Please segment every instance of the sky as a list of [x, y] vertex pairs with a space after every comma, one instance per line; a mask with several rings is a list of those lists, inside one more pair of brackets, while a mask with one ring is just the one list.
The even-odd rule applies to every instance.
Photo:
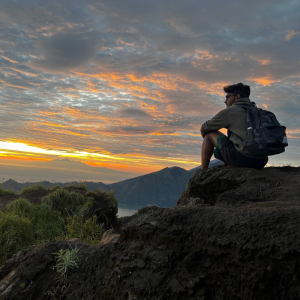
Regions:
[[300, 49], [300, 1], [232, 0], [227, 1], [217, 0], [208, 1], [198, 0], [163, 0], [58, 1], [2, 0], [0, 7], [0, 164], [17, 166], [68, 158], [96, 167], [105, 167], [115, 170], [143, 174], [174, 166], [190, 169], [200, 164], [200, 152], [202, 141], [199, 131], [202, 124], [224, 108], [225, 95], [222, 88], [226, 85], [242, 82], [251, 86], [251, 100], [256, 102], [259, 106], [275, 113], [280, 123], [286, 126], [289, 144], [285, 153], [270, 158], [270, 165], [299, 165], [300, 129], [299, 57]]

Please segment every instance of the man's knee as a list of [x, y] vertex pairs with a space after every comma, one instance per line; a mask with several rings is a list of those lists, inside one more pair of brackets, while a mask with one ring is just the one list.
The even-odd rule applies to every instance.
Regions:
[[217, 132], [212, 132], [208, 133], [204, 136], [204, 140], [205, 138], [210, 140], [213, 139], [217, 138], [221, 135], [224, 135], [219, 131], [215, 131]]
[[217, 132], [211, 132], [205, 135], [204, 138], [204, 139], [209, 140], [213, 145], [214, 143], [215, 148], [217, 145], [217, 141], [219, 136], [223, 135], [224, 134], [219, 131], [215, 131]]

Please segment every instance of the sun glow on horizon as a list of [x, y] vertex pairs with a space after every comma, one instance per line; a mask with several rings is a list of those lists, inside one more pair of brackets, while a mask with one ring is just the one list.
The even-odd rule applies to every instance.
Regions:
[[33, 145], [29, 145], [25, 143], [6, 141], [0, 141], [0, 157], [11, 159], [15, 159], [27, 161], [48, 161], [57, 157], [64, 158], [77, 159], [89, 165], [99, 166], [101, 165], [109, 168], [122, 170], [126, 169], [131, 172], [141, 171], [141, 169], [154, 171], [169, 166], [178, 165], [188, 169], [201, 163], [194, 161], [187, 159], [172, 157], [161, 157], [148, 155], [144, 155], [139, 153], [133, 154], [111, 155], [85, 151], [79, 151], [71, 149], [63, 149], [59, 150], [51, 149], [46, 149]]

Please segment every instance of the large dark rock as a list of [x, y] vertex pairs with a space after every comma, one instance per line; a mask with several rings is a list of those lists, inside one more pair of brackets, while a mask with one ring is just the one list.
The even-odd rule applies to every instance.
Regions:
[[[188, 299], [217, 300], [236, 299], [247, 300], [300, 299], [300, 168], [267, 168], [263, 170], [243, 169], [228, 167], [214, 167], [216, 168], [196, 172], [190, 181], [188, 190], [180, 200], [177, 207], [170, 208], [144, 207], [124, 225], [119, 234], [108, 231], [99, 245], [86, 245], [77, 241], [80, 259], [79, 268], [71, 273], [65, 288], [59, 290], [61, 299], [123, 299], [139, 300], [144, 299]], [[55, 280], [56, 274], [52, 269], [55, 263], [53, 253], [68, 247], [67, 242], [56, 241], [22, 251], [4, 264], [0, 269], [0, 299], [51, 299], [44, 293], [58, 286]], [[77, 242], [72, 240], [72, 246]]]
[[204, 171], [200, 170], [194, 173], [189, 182], [188, 189], [177, 202], [177, 205], [183, 205], [196, 198], [200, 198], [203, 203], [212, 205], [219, 204], [237, 206], [251, 202], [261, 202], [272, 201], [295, 202], [299, 202], [300, 192], [299, 186], [300, 182], [300, 176], [299, 172], [300, 168], [290, 167], [271, 167], [259, 170], [248, 168], [238, 168], [227, 166], [218, 166]]

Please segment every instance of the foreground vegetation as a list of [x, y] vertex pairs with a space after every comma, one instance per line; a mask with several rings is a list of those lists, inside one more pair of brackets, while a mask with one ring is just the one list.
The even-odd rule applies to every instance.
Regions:
[[43, 188], [39, 187], [21, 192], [20, 198], [8, 204], [5, 211], [0, 213], [0, 265], [19, 251], [29, 246], [44, 243], [52, 240], [61, 239], [79, 238], [83, 241], [88, 243], [95, 244], [100, 242], [106, 225], [102, 223], [103, 217], [96, 208], [98, 200], [106, 203], [108, 215], [103, 216], [107, 219], [110, 217], [112, 224], [116, 218], [118, 202], [113, 193], [100, 190], [93, 192], [88, 192], [82, 187], [67, 187], [63, 188], [57, 187], [50, 189], [48, 195], [42, 198], [40, 203], [34, 205], [26, 198], [26, 194], [33, 190], [46, 190]]

